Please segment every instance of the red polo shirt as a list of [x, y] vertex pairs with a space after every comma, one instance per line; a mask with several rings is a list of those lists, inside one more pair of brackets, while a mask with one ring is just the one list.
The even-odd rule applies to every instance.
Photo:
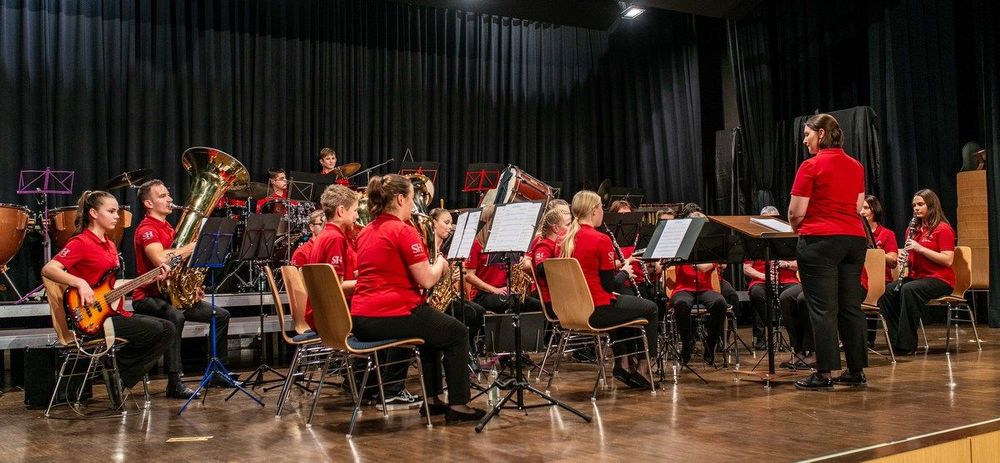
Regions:
[[[507, 286], [507, 267], [505, 262], [499, 261], [493, 264], [489, 263], [490, 254], [483, 254], [484, 245], [480, 244], [479, 240], [475, 240], [471, 249], [469, 259], [464, 264], [466, 269], [474, 269], [477, 277], [486, 283], [495, 287], [500, 288]], [[474, 290], [471, 296], [474, 298], [478, 291]]]
[[[910, 266], [909, 279], [936, 278], [954, 288], [956, 282], [955, 274], [951, 266], [941, 266], [931, 261], [926, 257], [916, 252], [909, 252], [909, 258]], [[914, 240], [929, 249], [937, 252], [954, 251], [955, 245], [955, 234], [953, 229], [948, 223], [942, 222], [933, 230], [928, 231], [925, 227], [921, 227], [914, 236]]]
[[[898, 252], [899, 247], [893, 231], [879, 224], [872, 231], [875, 246], [880, 249], [884, 250], [886, 254], [893, 252]], [[866, 269], [862, 268], [862, 275], [861, 277], [862, 285], [867, 291], [868, 287], [868, 277]], [[892, 281], [892, 268], [886, 265], [884, 278], [887, 283]]]
[[[303, 263], [327, 263], [333, 266], [341, 281], [357, 279], [357, 257], [354, 244], [337, 225], [328, 222], [321, 233], [300, 248], [309, 247], [309, 251]], [[315, 328], [311, 303], [307, 302], [305, 320], [314, 330]], [[352, 299], [348, 298], [349, 304]]]
[[[164, 249], [171, 249], [176, 232], [167, 221], [157, 219], [147, 214], [135, 230], [134, 237], [134, 249], [136, 261], [136, 270], [141, 275], [156, 267], [146, 254], [145, 249], [149, 244], [160, 243]], [[160, 292], [155, 282], [134, 290], [132, 295], [133, 301], [143, 300], [147, 297], [159, 296]]]
[[425, 302], [420, 287], [410, 274], [408, 266], [428, 259], [427, 252], [418, 232], [413, 226], [392, 215], [383, 213], [360, 232], [357, 242], [357, 266], [358, 274], [355, 292], [351, 302], [351, 312], [354, 316], [377, 317], [399, 317], [409, 315], [412, 309]]
[[798, 229], [799, 236], [820, 236], [843, 235], [864, 237], [865, 233], [857, 209], [857, 196], [865, 191], [863, 168], [859, 162], [845, 153], [841, 148], [822, 149], [813, 157], [804, 161], [799, 167], [790, 193], [795, 196], [810, 198], [806, 213]]
[[[537, 268], [537, 266], [546, 260], [558, 256], [557, 244], [554, 240], [543, 238], [536, 240], [529, 253], [532, 260], [533, 267]], [[544, 278], [536, 274], [538, 287], [540, 291], [543, 302], [550, 302], [551, 298]]]
[[711, 270], [703, 272], [696, 269], [694, 265], [681, 265], [676, 267], [676, 281], [674, 289], [674, 293], [681, 291], [695, 292], [708, 291], [714, 291], [711, 280], [712, 274], [715, 270], [715, 267]]
[[[778, 270], [778, 279], [779, 285], [800, 283], [799, 282], [796, 271], [789, 268], [783, 268]], [[751, 262], [753, 269], [763, 273], [765, 272], [765, 260], [756, 260]], [[748, 285], [748, 290], [754, 286], [760, 284], [764, 284], [766, 280], [753, 278]]]
[[[83, 279], [92, 287], [96, 286], [102, 277], [118, 267], [119, 262], [117, 249], [113, 241], [105, 236], [104, 241], [87, 228], [81, 233], [71, 238], [60, 252], [52, 259], [63, 264], [68, 273]], [[131, 316], [130, 312], [122, 310], [122, 299], [115, 311], [127, 317]], [[110, 277], [112, 286], [115, 278], [113, 272]]]
[[298, 247], [293, 253], [290, 260], [291, 265], [298, 267], [301, 267], [308, 263], [315, 263], [308, 261], [316, 240], [315, 236]]
[[581, 224], [579, 232], [575, 236], [572, 256], [579, 262], [588, 285], [595, 307], [609, 305], [613, 299], [612, 294], [606, 291], [601, 284], [600, 271], [615, 271], [614, 259], [615, 261], [614, 249], [610, 237], [598, 231], [590, 225]]

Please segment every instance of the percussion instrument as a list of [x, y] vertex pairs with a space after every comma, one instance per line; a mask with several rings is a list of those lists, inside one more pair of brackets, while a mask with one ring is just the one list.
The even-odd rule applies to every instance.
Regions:
[[0, 203], [0, 268], [6, 265], [14, 256], [22, 245], [28, 223], [30, 211], [28, 208], [18, 205]]
[[152, 169], [141, 169], [129, 172], [127, 171], [106, 181], [101, 185], [100, 189], [107, 191], [125, 187], [137, 187], [138, 184], [150, 177], [152, 173]]
[[518, 202], [541, 200], [548, 201], [554, 197], [553, 189], [549, 185], [526, 173], [516, 166], [508, 166], [501, 174], [498, 186], [495, 190], [490, 190], [483, 198], [479, 206], [481, 207], [492, 204], [499, 205]]
[[224, 197], [231, 199], [244, 200], [254, 198], [258, 199], [263, 198], [269, 195], [268, 185], [266, 183], [256, 182], [250, 182], [244, 187], [227, 190]]
[[331, 173], [335, 175], [339, 178], [342, 177], [348, 177], [361, 170], [362, 164], [355, 162], [354, 163], [350, 163], [337, 167], [335, 167]]
[[[50, 235], [52, 242], [52, 250], [56, 252], [60, 251], [74, 235], [75, 229], [75, 222], [77, 215], [77, 206], [67, 206], [48, 210], [48, 218], [50, 225]], [[132, 218], [132, 214], [128, 205], [119, 205], [119, 219], [114, 231], [109, 234], [109, 238], [118, 246], [121, 242], [125, 229], [131, 226]]]

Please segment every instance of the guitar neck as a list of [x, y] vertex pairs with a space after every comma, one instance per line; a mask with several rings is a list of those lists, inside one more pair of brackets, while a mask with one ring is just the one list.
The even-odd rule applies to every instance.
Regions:
[[109, 292], [106, 297], [109, 302], [114, 301], [124, 296], [133, 290], [152, 282], [158, 276], [161, 271], [160, 267], [152, 270], [132, 280], [126, 284]]

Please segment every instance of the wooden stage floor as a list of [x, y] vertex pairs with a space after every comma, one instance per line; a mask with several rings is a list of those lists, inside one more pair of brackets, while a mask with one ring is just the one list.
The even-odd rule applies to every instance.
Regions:
[[[928, 328], [932, 350], [891, 363], [872, 355], [868, 389], [827, 392], [801, 392], [785, 381], [766, 391], [758, 382], [735, 381], [732, 372], [697, 366], [710, 382], [705, 386], [688, 372], [677, 385], [667, 383], [654, 397], [647, 391], [605, 390], [594, 404], [589, 399], [594, 366], [569, 362], [553, 387], [553, 395], [594, 416], [589, 425], [568, 412], [542, 408], [525, 414], [509, 409], [478, 435], [471, 424], [448, 426], [440, 419], [428, 430], [415, 410], [390, 413], [388, 420], [372, 407], [366, 407], [353, 439], [344, 438], [349, 414], [349, 400], [336, 388], [326, 389], [312, 427], [304, 426], [304, 396], [294, 394], [283, 418], [274, 418], [275, 389], [263, 395], [268, 406], [262, 409], [243, 396], [224, 403], [225, 391], [213, 388], [204, 406], [197, 402], [181, 416], [176, 415], [182, 402], [163, 397], [164, 380], [153, 381], [153, 409], [121, 418], [75, 421], [43, 418], [40, 410], [25, 410], [21, 392], [8, 392], [0, 398], [0, 461], [104, 461], [346, 461], [429, 461], [580, 461], [793, 461], [814, 458], [997, 418], [1000, 412], [1000, 333], [982, 326], [983, 352], [978, 352], [973, 344], [963, 342], [961, 354], [944, 355], [944, 330], [941, 325]], [[196, 438], [207, 436], [211, 439], [168, 442], [169, 438]], [[847, 462], [861, 457], [856, 453], [838, 459]], [[69, 410], [63, 406], [57, 413], [67, 417]], [[97, 386], [94, 393], [101, 396], [104, 387]]]

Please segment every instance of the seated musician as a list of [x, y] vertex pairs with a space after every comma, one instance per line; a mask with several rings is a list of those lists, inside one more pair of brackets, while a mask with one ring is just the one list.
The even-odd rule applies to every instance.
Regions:
[[549, 319], [557, 319], [551, 305], [551, 298], [545, 281], [542, 263], [549, 258], [559, 257], [560, 252], [559, 243], [566, 232], [571, 221], [571, 217], [559, 209], [555, 208], [545, 213], [542, 220], [540, 237], [533, 245], [528, 254], [536, 276], [543, 307]]
[[[720, 271], [719, 265], [711, 263], [676, 266], [676, 281], [670, 301], [677, 324], [677, 329], [682, 341], [681, 362], [686, 365], [690, 360], [694, 344], [693, 333], [693, 322], [691, 318], [692, 306], [697, 303], [707, 308], [709, 315], [706, 325], [707, 333], [705, 341], [703, 357], [706, 364], [714, 365], [715, 351], [724, 327], [727, 304], [726, 299], [712, 287], [712, 273]], [[682, 217], [704, 217], [700, 209], [682, 213]]]
[[[329, 263], [341, 279], [341, 285], [348, 302], [350, 303], [356, 283], [357, 258], [355, 248], [354, 229], [357, 218], [358, 198], [357, 193], [341, 185], [330, 185], [324, 191], [320, 199], [322, 210], [318, 211], [325, 219], [311, 219], [310, 228], [314, 227], [313, 223], [325, 222], [320, 231], [311, 241], [302, 247], [310, 246], [304, 263]], [[310, 327], [315, 328], [311, 304], [307, 304], [305, 318]]]
[[917, 345], [916, 332], [924, 304], [930, 300], [950, 294], [956, 282], [955, 271], [951, 268], [954, 259], [955, 233], [944, 213], [937, 195], [932, 190], [923, 189], [916, 192], [912, 200], [913, 215], [916, 225], [904, 245], [904, 259], [908, 262], [909, 272], [907, 276], [888, 285], [878, 304], [887, 323], [891, 341], [896, 355], [906, 355], [915, 352]]
[[[263, 213], [261, 212], [284, 214], [286, 209], [284, 204], [275, 206], [275, 202], [281, 202], [288, 199], [288, 181], [284, 169], [277, 168], [269, 171], [269, 188], [271, 191], [270, 195], [258, 202], [256, 209], [256, 213]], [[272, 207], [273, 209], [265, 211], [264, 206]]]
[[[482, 252], [487, 242], [493, 222], [495, 206], [488, 206], [483, 209], [480, 219], [483, 226], [477, 234], [470, 253], [469, 259], [465, 262], [466, 274], [466, 281], [471, 284], [474, 290], [473, 302], [477, 303], [489, 312], [498, 313], [503, 313], [507, 311], [511, 303], [511, 290], [508, 286], [508, 277], [507, 262]], [[538, 312], [542, 310], [541, 302], [530, 295], [525, 296], [521, 311], [528, 312]], [[522, 261], [519, 259], [510, 263], [511, 266], [518, 265]]]
[[320, 151], [319, 160], [321, 167], [320, 174], [326, 175], [331, 174], [337, 175], [336, 183], [345, 186], [349, 186], [349, 180], [341, 175], [340, 170], [336, 167], [337, 163], [337, 156], [335, 151], [329, 147], [325, 147]]
[[321, 203], [321, 209], [313, 211], [310, 215], [308, 225], [308, 230], [310, 237], [306, 242], [298, 246], [292, 255], [290, 263], [295, 266], [300, 267], [308, 263], [309, 256], [315, 243], [317, 238], [323, 231], [327, 222], [326, 216]]
[[[215, 307], [204, 299], [204, 294], [199, 290], [199, 300], [184, 310], [174, 307], [167, 295], [161, 293], [155, 283], [136, 289], [133, 293], [133, 310], [138, 313], [168, 320], [176, 329], [170, 347], [164, 355], [165, 368], [168, 376], [167, 398], [187, 399], [195, 393], [181, 380], [182, 372], [181, 341], [184, 325], [187, 320], [210, 324], [214, 307], [216, 322], [216, 338], [218, 358], [223, 361], [228, 355], [228, 333], [230, 314], [225, 308]], [[175, 230], [166, 219], [173, 211], [170, 193], [162, 181], [153, 179], [140, 185], [138, 197], [146, 215], [136, 228], [134, 236], [134, 251], [137, 272], [144, 273], [168, 261], [179, 250], [170, 248], [174, 243]], [[229, 386], [222, 378], [215, 378], [211, 385]]]
[[[766, 287], [764, 278], [765, 262], [761, 261], [746, 261], [743, 265], [743, 273], [749, 278], [748, 289], [753, 318], [754, 349], [762, 351], [767, 350], [765, 326], [766, 296]], [[789, 301], [794, 302], [801, 290], [792, 288], [799, 284], [797, 273], [797, 263], [793, 260], [788, 261], [778, 261], [779, 271], [779, 301], [783, 304]], [[766, 206], [759, 212], [762, 217], [779, 217], [779, 211], [773, 206]], [[791, 337], [791, 333], [792, 329], [788, 329]]]
[[[720, 264], [718, 269], [719, 271], [719, 278], [720, 292], [727, 304], [737, 310], [740, 306], [739, 296], [734, 287], [725, 277], [724, 273], [729, 264]], [[705, 217], [703, 210], [697, 203], [685, 203], [677, 217], [681, 218], [690, 217], [695, 213], [699, 214], [696, 216]]]
[[[76, 234], [52, 260], [45, 264], [41, 271], [42, 275], [57, 283], [77, 289], [83, 303], [90, 305], [95, 302], [94, 286], [98, 286], [103, 277], [119, 265], [118, 249], [109, 236], [115, 229], [119, 218], [117, 201], [113, 195], [103, 191], [87, 191], [78, 200]], [[166, 351], [175, 335], [175, 326], [166, 320], [122, 311], [111, 315], [116, 337], [127, 340], [116, 355], [122, 386], [131, 389], [154, 366], [162, 354]], [[165, 277], [167, 268], [164, 272], [159, 279]]]
[[[459, 321], [426, 305], [422, 291], [433, 287], [448, 268], [448, 263], [444, 256], [437, 256], [433, 264], [428, 262], [427, 248], [415, 227], [409, 222], [414, 205], [414, 188], [409, 180], [397, 174], [372, 177], [367, 188], [370, 210], [375, 219], [360, 232], [357, 241], [358, 277], [351, 305], [354, 333], [360, 341], [374, 341], [415, 337], [425, 340], [420, 349], [431, 414], [445, 414], [447, 422], [478, 420], [485, 415], [484, 411], [469, 407], [470, 395], [469, 373], [466, 368], [468, 330]], [[444, 358], [444, 373], [448, 386], [447, 405], [437, 393], [443, 389], [440, 372], [442, 353]]]
[[[588, 322], [594, 327], [607, 327], [638, 319], [644, 319], [648, 322], [644, 329], [651, 359], [656, 357], [658, 320], [656, 306], [653, 302], [620, 292], [619, 286], [615, 282], [614, 250], [610, 237], [594, 228], [603, 224], [604, 213], [600, 196], [593, 192], [584, 190], [574, 194], [571, 208], [574, 218], [560, 244], [560, 257], [572, 257], [578, 261], [586, 279], [595, 308]], [[641, 354], [637, 360], [626, 355], [617, 359], [613, 373], [615, 378], [632, 387], [649, 387], [651, 379], [648, 361]], [[613, 346], [616, 356], [628, 351], [641, 350], [641, 343], [637, 340], [629, 343], [618, 343]], [[612, 334], [616, 340], [631, 336], [633, 331], [628, 328]]]
[[[445, 310], [446, 313], [463, 322], [469, 331], [470, 348], [474, 348], [476, 338], [482, 331], [484, 326], [486, 309], [470, 300], [455, 296]], [[448, 210], [441, 208], [434, 208], [429, 214], [433, 222], [436, 246], [439, 251], [442, 243], [454, 230], [451, 214]], [[459, 263], [449, 265], [448, 271], [452, 272], [452, 284], [458, 286], [450, 291], [457, 291], [465, 285], [459, 283], [460, 274]], [[439, 284], [432, 290], [446, 290]]]
[[[885, 251], [885, 284], [891, 283], [893, 279], [893, 271], [898, 265], [899, 250], [895, 234], [892, 230], [880, 224], [883, 214], [883, 208], [879, 199], [872, 195], [866, 195], [862, 208], [861, 215], [868, 223], [872, 236], [873, 243], [869, 245]], [[877, 330], [880, 329], [876, 320], [869, 320], [868, 343], [869, 347], [874, 347]], [[867, 270], [862, 267], [861, 283], [866, 292], [869, 288]]]

